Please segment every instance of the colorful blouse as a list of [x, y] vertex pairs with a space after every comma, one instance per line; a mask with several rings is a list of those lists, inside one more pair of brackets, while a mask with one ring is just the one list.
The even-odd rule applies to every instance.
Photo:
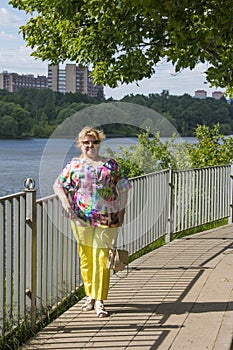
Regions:
[[110, 158], [103, 161], [96, 167], [92, 166], [88, 159], [84, 158], [75, 158], [68, 163], [59, 176], [59, 182], [70, 199], [72, 208], [76, 217], [81, 219], [93, 226], [108, 227], [115, 227], [119, 226], [119, 221], [118, 216], [120, 208], [120, 192], [128, 191], [131, 187], [131, 186], [123, 171], [119, 167], [116, 161]]

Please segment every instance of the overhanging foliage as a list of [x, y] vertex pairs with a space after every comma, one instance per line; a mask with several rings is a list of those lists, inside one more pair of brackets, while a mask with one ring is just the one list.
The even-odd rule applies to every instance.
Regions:
[[173, 63], [177, 72], [188, 67], [192, 69], [200, 62], [210, 62], [207, 71], [207, 81], [214, 86], [226, 88], [228, 93], [233, 93], [232, 75], [233, 69], [233, 11], [232, 0], [202, 0], [198, 1], [182, 0], [168, 0], [164, 1], [150, 0], [74, 0], [67, 1], [59, 0], [11, 0], [10, 4], [31, 14], [31, 18], [21, 29], [23, 35], [29, 46], [33, 48], [33, 55], [44, 60], [48, 60], [55, 64], [68, 59], [84, 66], [93, 64], [93, 76], [95, 83], [116, 87], [119, 82], [128, 83], [151, 77], [156, 70], [156, 65], [163, 57]]

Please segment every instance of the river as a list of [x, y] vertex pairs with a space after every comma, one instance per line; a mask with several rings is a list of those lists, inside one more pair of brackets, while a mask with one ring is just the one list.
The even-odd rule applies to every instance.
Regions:
[[[40, 191], [43, 196], [52, 194], [52, 187], [51, 185], [62, 168], [72, 157], [76, 156], [81, 153], [75, 146], [74, 140], [68, 139], [35, 139], [11, 140], [4, 139], [0, 140], [0, 197], [22, 191], [25, 178], [33, 178], [36, 182], [36, 188]], [[119, 151], [118, 145], [127, 146], [137, 143], [137, 138], [116, 138], [105, 140], [102, 145], [100, 153], [104, 154], [106, 145], [114, 151]], [[43, 179], [47, 177], [49, 185], [46, 191], [41, 190], [41, 187], [45, 188], [45, 183], [41, 184], [40, 175]]]
[[[32, 178], [35, 180], [39, 198], [49, 195], [53, 193], [52, 185], [56, 177], [64, 166], [71, 158], [80, 154], [80, 150], [75, 147], [75, 142], [71, 139], [35, 139], [13, 140], [2, 139], [0, 142], [0, 197], [22, 191], [25, 178]], [[137, 138], [111, 138], [104, 141], [101, 147], [100, 153], [103, 154], [106, 152], [106, 145], [114, 151], [120, 152], [119, 145], [126, 147], [137, 143]], [[194, 142], [196, 138], [182, 138], [183, 141]]]

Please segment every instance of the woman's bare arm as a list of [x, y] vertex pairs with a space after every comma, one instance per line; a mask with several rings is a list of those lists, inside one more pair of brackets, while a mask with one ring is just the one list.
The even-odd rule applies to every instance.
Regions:
[[72, 209], [67, 195], [64, 189], [60, 184], [58, 179], [57, 178], [53, 186], [53, 188], [55, 193], [58, 197], [60, 200], [65, 211], [69, 212]]

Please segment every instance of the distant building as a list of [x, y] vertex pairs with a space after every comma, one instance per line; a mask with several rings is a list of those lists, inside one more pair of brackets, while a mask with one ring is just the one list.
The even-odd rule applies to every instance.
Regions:
[[75, 65], [77, 64], [66, 64], [65, 68], [61, 68], [57, 65], [48, 65], [48, 88], [52, 89], [55, 92], [59, 92], [66, 93], [70, 92], [72, 93], [79, 92], [85, 94], [92, 97], [96, 97], [100, 94], [103, 95], [103, 86], [99, 85], [94, 85], [92, 79], [89, 74], [90, 74], [87, 68], [80, 68]]
[[204, 99], [207, 97], [207, 92], [204, 90], [196, 90], [195, 93], [195, 97], [194, 95], [195, 98]]
[[216, 91], [212, 93], [212, 98], [217, 99], [221, 99], [224, 95], [224, 93], [219, 91]]
[[0, 73], [0, 89], [4, 89], [10, 92], [15, 92], [21, 87], [25, 88], [29, 88], [42, 89], [47, 88], [51, 89], [55, 92], [60, 92], [64, 93], [69, 92], [73, 93], [78, 92], [85, 94], [92, 97], [103, 96], [103, 86], [99, 85], [94, 85], [91, 76], [90, 78], [90, 73], [87, 68], [80, 68], [73, 64], [66, 64], [65, 69], [60, 69], [58, 65], [48, 65], [48, 77], [44, 76], [40, 76], [34, 77], [34, 74], [21, 75], [17, 73], [9, 73], [6, 71]]
[[28, 88], [43, 89], [48, 87], [47, 78], [46, 76], [41, 76], [33, 77], [35, 76], [31, 74], [25, 75], [20, 75], [16, 73], [9, 73], [6, 71], [1, 73], [0, 74], [0, 89], [2, 89], [6, 90], [10, 92], [15, 92], [20, 88]]

